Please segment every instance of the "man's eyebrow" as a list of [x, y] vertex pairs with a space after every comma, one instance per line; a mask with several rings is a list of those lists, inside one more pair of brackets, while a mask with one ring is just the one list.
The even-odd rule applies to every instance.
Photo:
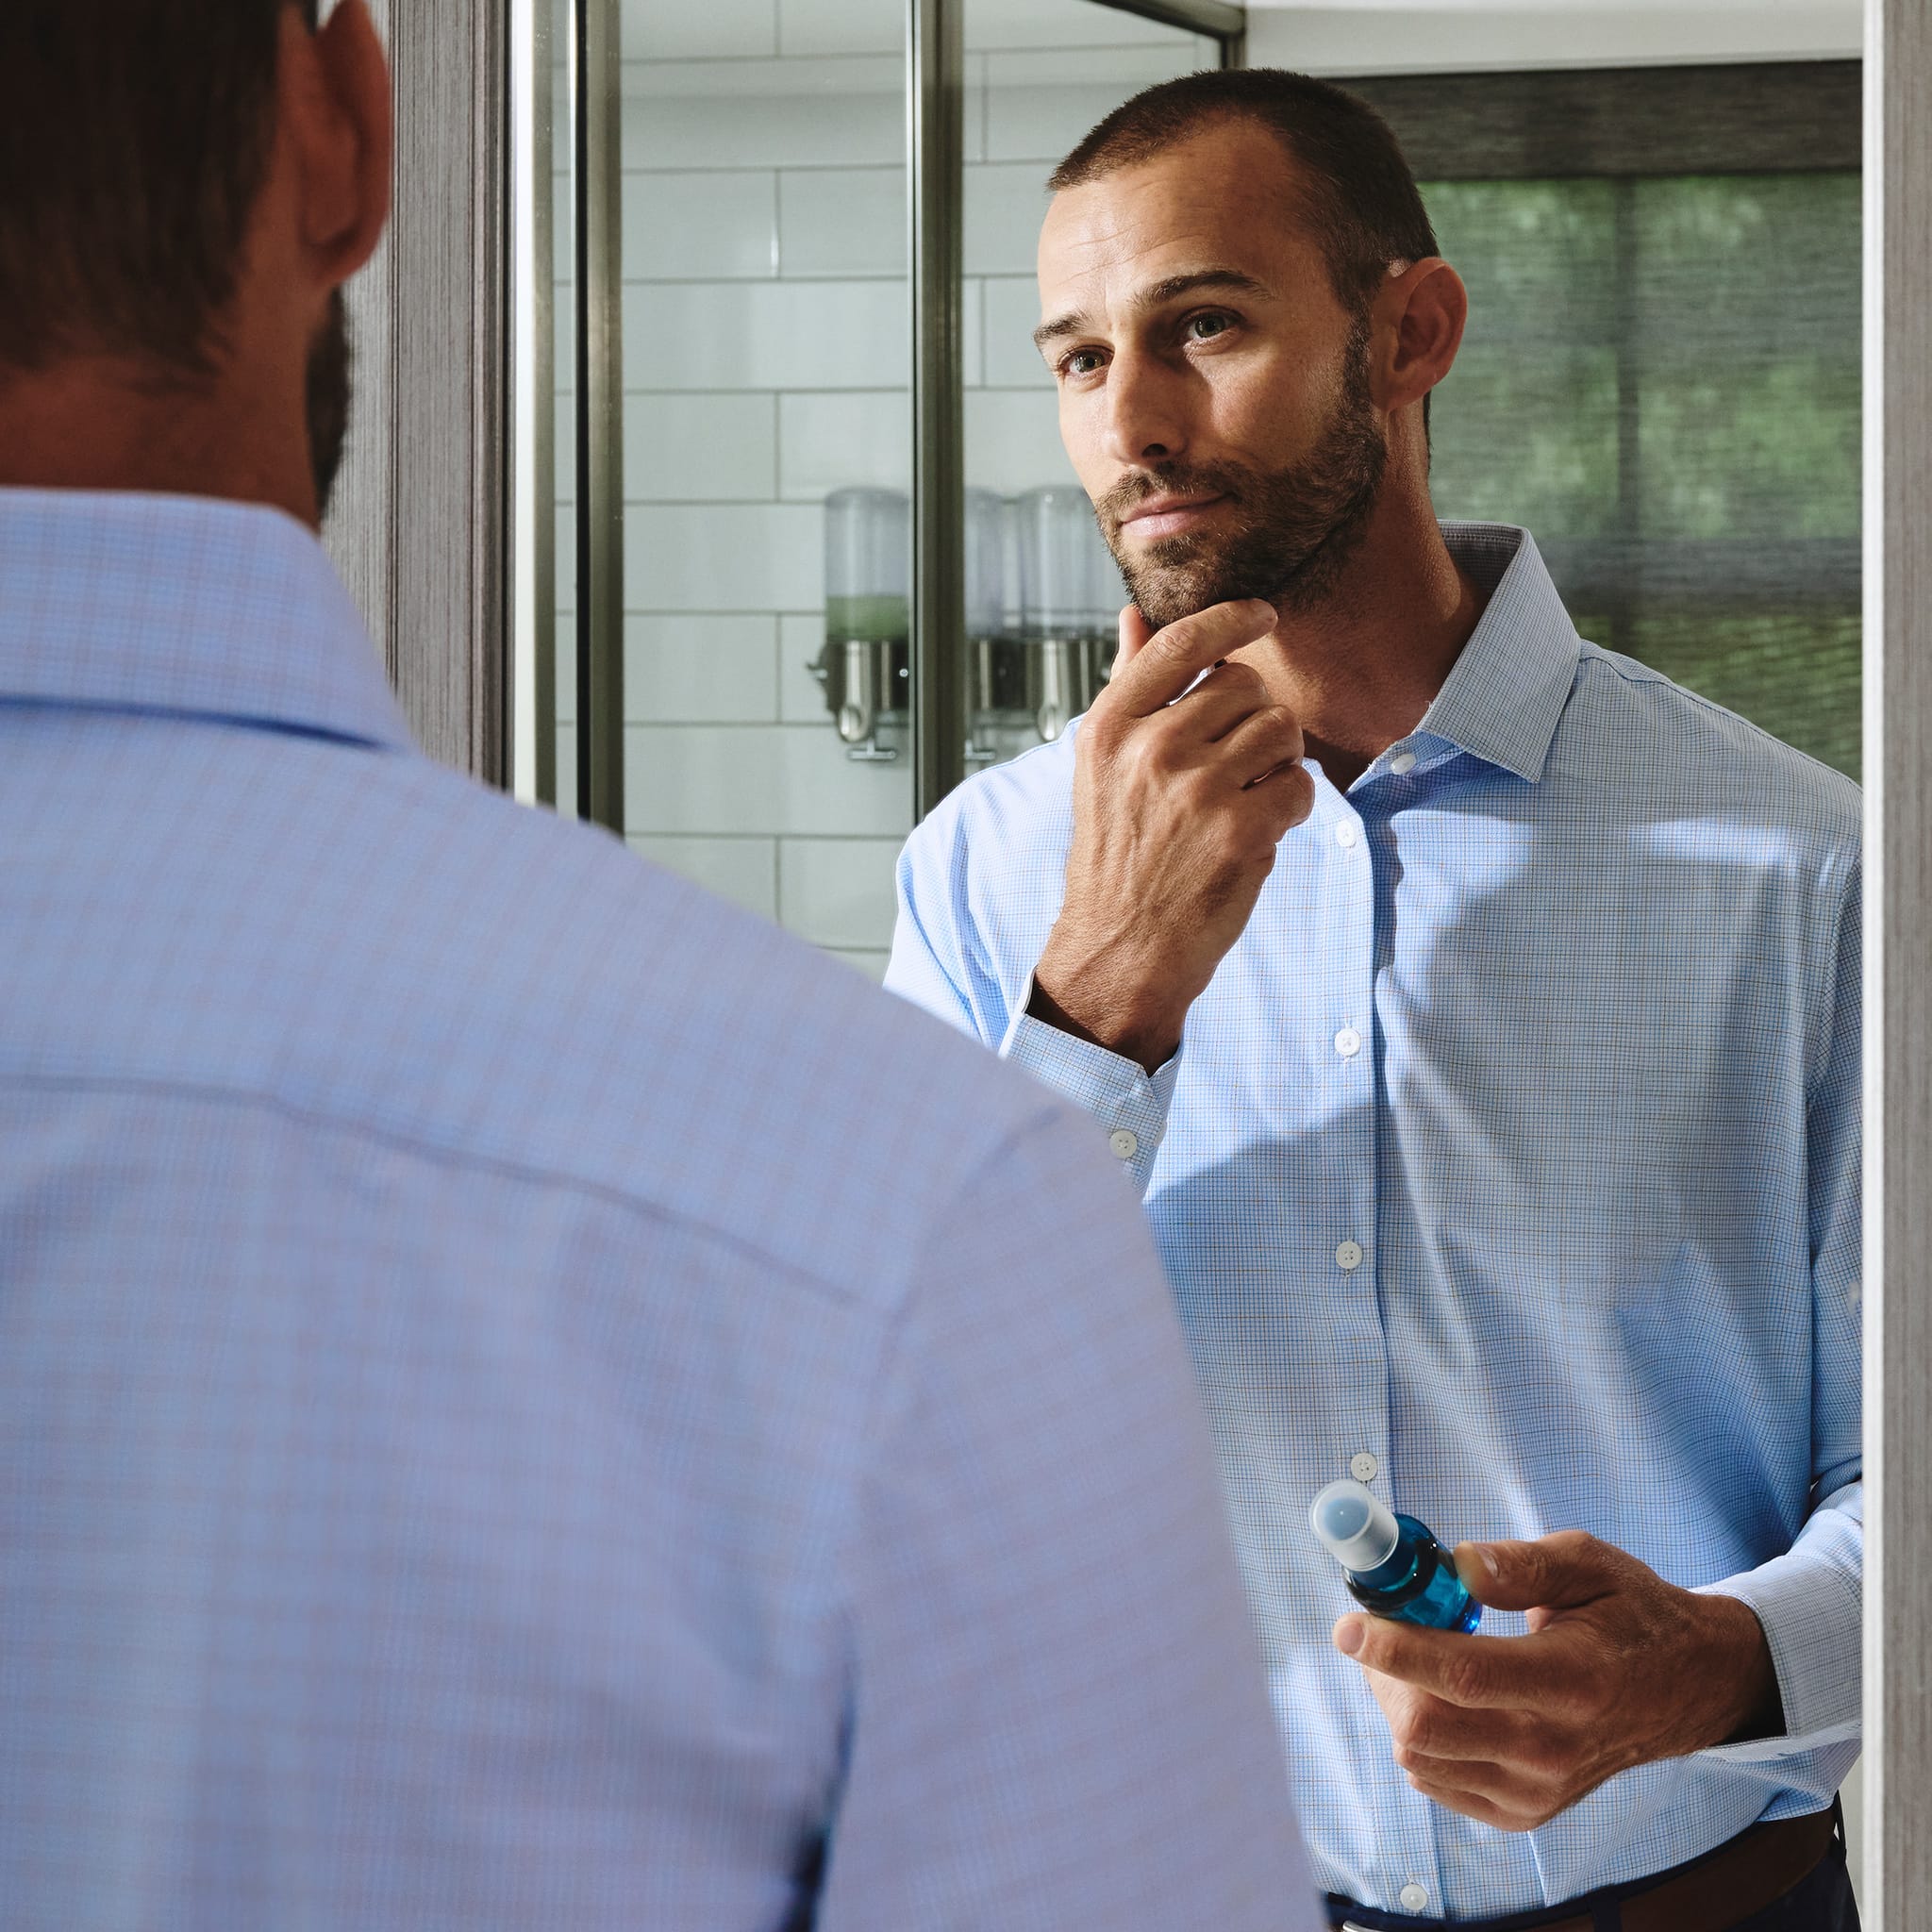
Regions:
[[[1232, 268], [1214, 267], [1166, 277], [1135, 296], [1135, 307], [1158, 308], [1185, 294], [1209, 289], [1266, 297], [1274, 292], [1255, 276]], [[1049, 341], [1079, 331], [1085, 325], [1085, 317], [1080, 311], [1068, 311], [1041, 324], [1032, 333], [1036, 346], [1043, 349]]]

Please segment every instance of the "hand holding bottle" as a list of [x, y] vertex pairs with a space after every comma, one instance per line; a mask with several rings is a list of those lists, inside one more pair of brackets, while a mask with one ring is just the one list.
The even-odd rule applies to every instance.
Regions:
[[1534, 1830], [1624, 1769], [1742, 1738], [1781, 1734], [1785, 1721], [1767, 1641], [1754, 1610], [1736, 1597], [1673, 1587], [1637, 1558], [1583, 1532], [1566, 1531], [1535, 1541], [1458, 1545], [1454, 1557], [1462, 1581], [1480, 1603], [1528, 1613], [1529, 1633], [1520, 1637], [1466, 1636], [1350, 1613], [1334, 1625], [1336, 1647], [1360, 1663], [1390, 1724], [1395, 1757], [1416, 1790], [1458, 1812], [1506, 1830]]

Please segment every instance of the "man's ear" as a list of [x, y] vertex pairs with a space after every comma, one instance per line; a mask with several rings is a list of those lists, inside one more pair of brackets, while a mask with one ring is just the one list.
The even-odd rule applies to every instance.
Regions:
[[1372, 368], [1373, 401], [1387, 414], [1419, 403], [1449, 374], [1459, 347], [1468, 315], [1468, 291], [1455, 270], [1442, 258], [1431, 257], [1391, 273], [1374, 299], [1372, 325], [1380, 350]]
[[341, 0], [325, 23], [311, 34], [294, 6], [284, 8], [278, 108], [297, 158], [301, 242], [320, 281], [338, 287], [366, 263], [381, 238], [391, 205], [392, 147], [391, 83], [386, 57], [363, 0]]

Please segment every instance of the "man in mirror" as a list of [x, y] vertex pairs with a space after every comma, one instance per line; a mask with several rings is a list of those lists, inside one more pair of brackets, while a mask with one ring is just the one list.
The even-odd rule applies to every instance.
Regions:
[[[1338, 1924], [1827, 1929], [1855, 1923], [1832, 1806], [1857, 1748], [1861, 1561], [1858, 1321], [1858, 797], [1849, 782], [1646, 668], [1579, 640], [1527, 531], [1437, 522], [1428, 487], [1428, 397], [1452, 372], [1468, 308], [1392, 134], [1361, 102], [1300, 75], [1204, 73], [1151, 89], [1107, 117], [1058, 169], [1040, 242], [1041, 350], [1057, 382], [1063, 440], [1131, 592], [1110, 684], [1063, 740], [972, 779], [916, 831], [905, 853], [891, 985], [1081, 1105], [1147, 1204], [1213, 1415], [1227, 1496], [1298, 1796]], [[1473, 1638], [1358, 1615], [1306, 1523], [1310, 1497], [1349, 1474], [1441, 1533], [1489, 1616]]]

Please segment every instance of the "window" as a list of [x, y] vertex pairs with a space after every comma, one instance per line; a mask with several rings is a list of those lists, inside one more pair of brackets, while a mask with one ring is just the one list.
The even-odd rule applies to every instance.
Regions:
[[1471, 288], [1472, 323], [1457, 370], [1433, 401], [1435, 500], [1441, 515], [1525, 523], [1534, 533], [1583, 636], [1648, 663], [1856, 777], [1860, 738], [1860, 83], [1857, 62], [1803, 65], [1384, 78], [1349, 83], [1389, 115], [1422, 182], [1442, 249]]

